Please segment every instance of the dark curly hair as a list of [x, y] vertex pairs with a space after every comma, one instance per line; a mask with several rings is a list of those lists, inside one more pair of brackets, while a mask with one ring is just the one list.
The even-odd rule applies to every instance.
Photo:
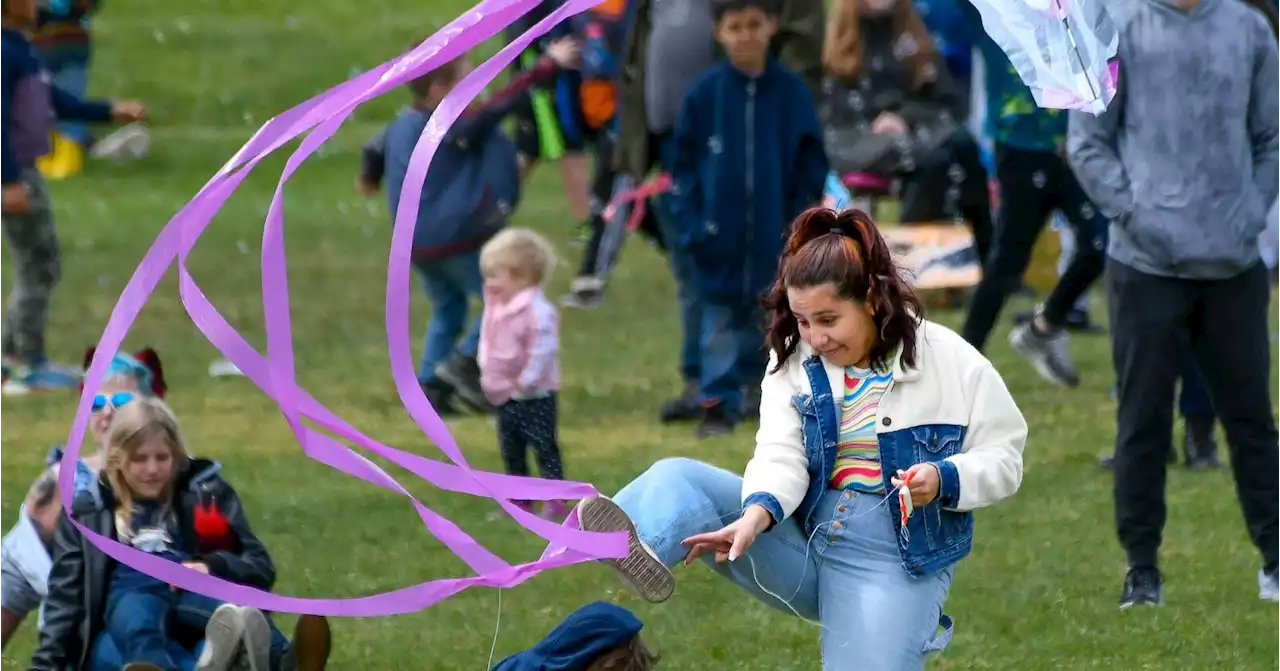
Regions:
[[831, 283], [841, 298], [862, 303], [870, 301], [877, 335], [868, 357], [872, 367], [885, 369], [889, 355], [901, 344], [900, 361], [904, 367], [915, 367], [917, 347], [917, 330], [925, 315], [922, 302], [902, 276], [898, 267], [891, 257], [888, 245], [869, 216], [863, 211], [852, 209], [838, 213], [828, 208], [810, 208], [793, 222], [779, 265], [777, 278], [764, 300], [764, 306], [771, 316], [766, 340], [778, 358], [773, 372], [779, 371], [795, 351], [800, 341], [798, 323], [789, 303], [786, 289], [813, 287]]

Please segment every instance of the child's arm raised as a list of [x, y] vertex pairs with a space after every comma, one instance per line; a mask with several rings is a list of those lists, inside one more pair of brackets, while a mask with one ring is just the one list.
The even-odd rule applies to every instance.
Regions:
[[547, 55], [539, 59], [535, 66], [514, 76], [509, 83], [478, 105], [463, 112], [447, 133], [445, 140], [464, 147], [473, 145], [492, 133], [501, 121], [515, 109], [522, 96], [535, 85], [551, 80], [561, 68], [576, 67], [579, 51], [576, 41], [568, 38], [551, 43], [547, 50]]

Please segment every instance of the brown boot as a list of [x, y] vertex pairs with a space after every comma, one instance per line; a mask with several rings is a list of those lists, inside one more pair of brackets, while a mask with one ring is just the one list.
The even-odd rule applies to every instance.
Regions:
[[281, 665], [283, 671], [324, 671], [331, 651], [331, 629], [326, 617], [312, 615], [303, 615], [298, 619], [289, 649], [285, 653]]

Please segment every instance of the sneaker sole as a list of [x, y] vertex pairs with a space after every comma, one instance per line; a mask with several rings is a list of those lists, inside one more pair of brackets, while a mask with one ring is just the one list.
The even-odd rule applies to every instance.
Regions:
[[196, 671], [226, 671], [230, 669], [239, 649], [244, 633], [244, 623], [237, 606], [223, 604], [215, 610], [206, 626], [204, 649], [195, 667]]
[[579, 522], [581, 529], [597, 532], [627, 531], [628, 535], [628, 554], [626, 558], [600, 560], [615, 570], [623, 580], [645, 600], [654, 603], [659, 603], [669, 599], [675, 588], [674, 574], [642, 545], [634, 525], [629, 516], [611, 500], [604, 498], [585, 499], [578, 507]]
[[1043, 379], [1059, 386], [1071, 388], [1079, 386], [1079, 380], [1072, 380], [1062, 376], [1049, 365], [1046, 359], [1039, 350], [1024, 343], [1019, 334], [1019, 329], [1010, 333], [1009, 342], [1017, 352], [1031, 363], [1039, 376]]
[[244, 631], [243, 637], [245, 656], [248, 668], [252, 671], [270, 671], [271, 628], [265, 616], [258, 609], [247, 607], [238, 607], [243, 621]]

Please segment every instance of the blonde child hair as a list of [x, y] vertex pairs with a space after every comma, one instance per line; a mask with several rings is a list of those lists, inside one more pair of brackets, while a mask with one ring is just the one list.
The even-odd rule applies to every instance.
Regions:
[[132, 535], [132, 520], [134, 509], [134, 496], [123, 476], [123, 469], [133, 455], [145, 444], [153, 440], [163, 441], [169, 449], [174, 466], [172, 474], [162, 496], [161, 513], [166, 517], [172, 513], [173, 486], [175, 481], [188, 466], [188, 456], [176, 416], [163, 400], [152, 396], [139, 396], [117, 411], [106, 437], [106, 473], [116, 498], [115, 521], [118, 539], [126, 543]]
[[507, 228], [497, 234], [482, 247], [480, 258], [481, 271], [487, 275], [500, 269], [522, 277], [537, 285], [543, 285], [553, 274], [557, 260], [554, 248], [546, 238], [533, 230], [522, 228]]

